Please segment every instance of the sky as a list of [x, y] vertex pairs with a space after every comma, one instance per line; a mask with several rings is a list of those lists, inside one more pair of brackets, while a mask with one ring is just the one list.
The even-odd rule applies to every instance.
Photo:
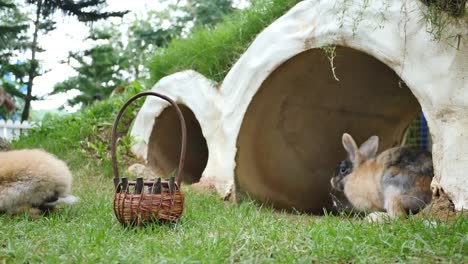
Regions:
[[[39, 60], [43, 62], [43, 68], [48, 72], [34, 79], [33, 95], [41, 96], [45, 96], [52, 91], [55, 84], [75, 75], [75, 71], [70, 66], [65, 63], [60, 63], [67, 58], [69, 51], [75, 51], [87, 49], [92, 43], [83, 41], [88, 35], [89, 29], [85, 24], [78, 22], [76, 18], [72, 17], [65, 17], [60, 14], [56, 14], [57, 29], [51, 32], [47, 35], [40, 36], [39, 41], [45, 51], [37, 55]], [[133, 13], [126, 15], [131, 18], [135, 13], [137, 15], [148, 10], [159, 10], [164, 7], [155, 0], [134, 0], [130, 1], [120, 0], [107, 0], [108, 6], [105, 11], [116, 11], [129, 10]], [[66, 104], [67, 100], [79, 94], [78, 90], [65, 93], [49, 96], [45, 100], [33, 101], [32, 106], [33, 110], [52, 110], [57, 108]], [[65, 107], [69, 111], [76, 111], [76, 108]]]

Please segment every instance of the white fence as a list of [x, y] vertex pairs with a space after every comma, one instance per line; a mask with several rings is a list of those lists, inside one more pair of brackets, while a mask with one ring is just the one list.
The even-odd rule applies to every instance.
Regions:
[[30, 124], [26, 121], [22, 122], [18, 121], [7, 120], [7, 121], [0, 119], [0, 137], [6, 139], [7, 141], [11, 141], [15, 139], [18, 139], [21, 134], [23, 134], [27, 135], [29, 129], [33, 128], [33, 125]]

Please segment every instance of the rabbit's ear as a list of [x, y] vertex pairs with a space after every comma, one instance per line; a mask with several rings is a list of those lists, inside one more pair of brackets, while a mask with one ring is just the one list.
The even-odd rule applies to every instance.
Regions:
[[359, 153], [366, 159], [374, 158], [376, 156], [378, 148], [379, 140], [378, 136], [374, 136], [376, 135], [372, 136], [365, 142], [361, 145], [359, 149]]
[[357, 145], [353, 138], [349, 135], [350, 134], [344, 133], [342, 137], [342, 142], [343, 146], [345, 149], [347, 151], [349, 160], [354, 163], [357, 161], [358, 153], [359, 155]]

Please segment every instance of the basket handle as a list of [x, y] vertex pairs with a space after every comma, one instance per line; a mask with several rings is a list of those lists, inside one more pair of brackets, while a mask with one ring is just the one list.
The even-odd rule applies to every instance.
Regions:
[[182, 176], [185, 161], [186, 149], [186, 125], [185, 120], [182, 113], [180, 109], [174, 101], [170, 98], [164, 95], [151, 91], [144, 91], [146, 92], [141, 92], [131, 97], [123, 106], [118, 113], [113, 125], [111, 143], [111, 148], [112, 162], [114, 177], [114, 184], [116, 189], [119, 185], [120, 179], [117, 163], [116, 151], [117, 137], [117, 127], [118, 123], [126, 108], [137, 99], [141, 97], [148, 96], [155, 96], [160, 98], [170, 103], [175, 109], [179, 118], [181, 126], [182, 137], [182, 141], [180, 155], [177, 177], [176, 176], [178, 186], [181, 186]]

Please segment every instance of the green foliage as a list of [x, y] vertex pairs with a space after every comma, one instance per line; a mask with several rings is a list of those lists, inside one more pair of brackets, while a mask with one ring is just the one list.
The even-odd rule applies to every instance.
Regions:
[[194, 1], [188, 1], [185, 5], [179, 4], [173, 4], [163, 11], [151, 11], [142, 17], [135, 17], [135, 20], [130, 23], [128, 34], [128, 42], [124, 50], [124, 54], [128, 57], [130, 66], [128, 72], [137, 79], [148, 77], [147, 70], [144, 66], [148, 64], [148, 54], [155, 54], [159, 53], [161, 48], [166, 47], [170, 41], [178, 37], [189, 34], [193, 25], [201, 27], [209, 27], [221, 22], [224, 16], [234, 11], [232, 4], [232, 0], [196, 0]]
[[79, 21], [84, 22], [92, 22], [111, 17], [121, 17], [129, 11], [115, 12], [101, 12], [102, 8], [106, 6], [106, 0], [91, 0], [69, 1], [43, 0], [26, 0], [27, 3], [37, 6], [41, 6], [41, 13], [43, 17], [48, 17], [58, 11], [61, 11], [64, 15], [77, 17]]
[[454, 17], [462, 17], [465, 13], [466, 6], [467, 0], [421, 0], [424, 4], [428, 6], [432, 9], [436, 10], [439, 12], [445, 12]]
[[34, 12], [32, 20], [32, 42], [26, 46], [31, 51], [30, 64], [29, 62], [30, 67], [27, 72], [27, 89], [24, 106], [21, 119], [26, 121], [29, 117], [31, 102], [34, 98], [32, 97], [33, 83], [34, 78], [43, 73], [38, 70], [39, 61], [36, 58], [36, 53], [41, 52], [42, 50], [38, 42], [38, 36], [41, 34], [46, 34], [55, 29], [56, 22], [53, 20], [53, 16], [57, 11], [61, 11], [63, 15], [74, 16], [80, 21], [85, 22], [91, 22], [112, 17], [121, 17], [127, 13], [127, 11], [121, 12], [102, 12], [100, 11], [105, 4], [107, 0], [96, 0], [68, 1], [42, 0], [26, 0], [25, 2], [32, 8], [34, 8]]
[[[26, 65], [17, 65], [11, 62], [11, 58], [15, 52], [21, 51], [26, 44], [27, 40], [25, 33], [27, 26], [26, 14], [21, 12], [21, 8], [14, 2], [10, 0], [0, 0], [0, 85], [4, 90], [12, 99], [13, 104], [17, 107], [21, 105], [24, 99], [24, 94], [18, 91], [19, 85], [14, 82], [7, 82], [2, 79], [4, 75], [11, 72], [16, 76], [21, 78], [25, 76], [26, 72]], [[0, 108], [0, 114], [4, 117], [11, 118], [12, 113], [9, 112], [3, 104]]]
[[180, 35], [182, 28], [178, 26], [173, 26], [166, 29], [162, 29], [162, 24], [167, 14], [163, 12], [155, 12], [151, 11], [143, 17], [139, 17], [130, 23], [128, 30], [127, 41], [124, 43], [121, 32], [117, 29], [120, 25], [103, 26], [91, 29], [88, 39], [95, 40], [98, 44], [87, 50], [81, 52], [69, 53], [69, 65], [78, 65], [73, 67], [78, 74], [56, 85], [52, 94], [62, 93], [74, 89], [80, 90], [81, 94], [67, 102], [72, 106], [80, 103], [87, 105], [95, 101], [97, 96], [101, 99], [107, 98], [115, 88], [125, 85], [131, 79], [138, 79], [146, 76], [143, 66], [147, 59], [148, 55], [154, 52], [160, 47], [165, 46], [169, 40], [176, 36]]
[[[69, 161], [72, 166], [77, 166], [87, 158], [91, 159], [109, 170], [110, 168], [109, 156], [111, 132], [113, 122], [118, 111], [127, 98], [143, 89], [139, 84], [135, 83], [127, 86], [125, 93], [104, 101], [97, 102], [87, 107], [76, 113], [63, 116], [55, 115], [49, 115], [45, 116], [40, 127], [31, 130], [27, 136], [23, 136], [19, 140], [12, 143], [14, 148], [42, 148], [52, 153]], [[119, 136], [124, 137], [119, 144], [119, 150], [127, 156], [131, 156], [130, 151], [131, 139], [125, 136], [130, 125], [143, 101], [142, 99], [129, 106], [118, 127]]]
[[[184, 6], [172, 5], [169, 9], [158, 12], [151, 11], [141, 17], [135, 17], [128, 27], [128, 34], [125, 41], [116, 29], [116, 25], [92, 29], [88, 39], [100, 41], [98, 45], [83, 52], [71, 53], [70, 58], [79, 65], [73, 68], [77, 71], [77, 75], [56, 85], [52, 94], [65, 92], [76, 88], [82, 93], [78, 96], [68, 101], [71, 106], [80, 103], [87, 105], [92, 103], [97, 95], [103, 98], [107, 98], [115, 88], [124, 85], [130, 78], [138, 79], [147, 77], [147, 71], [144, 67], [150, 54], [157, 53], [159, 49], [166, 46], [172, 39], [181, 35], [187, 28], [188, 21], [205, 26], [212, 25], [222, 19], [222, 15], [229, 13], [233, 10], [231, 0], [211, 0], [206, 2], [196, 1]], [[181, 13], [184, 15], [172, 16], [177, 13]]]
[[122, 54], [122, 43], [115, 39], [120, 35], [118, 31], [109, 29], [104, 30], [100, 29], [91, 32], [90, 38], [97, 40], [108, 40], [107, 43], [98, 45], [82, 52], [70, 53], [70, 59], [73, 59], [79, 65], [73, 68], [77, 71], [77, 75], [55, 85], [53, 94], [65, 92], [74, 89], [80, 90], [81, 94], [72, 99], [68, 100], [68, 104], [72, 106], [81, 103], [84, 105], [89, 105], [97, 99], [100, 100], [109, 96], [116, 87], [124, 85], [127, 80], [123, 75], [123, 71], [129, 66], [128, 57]]
[[[144, 65], [146, 66], [149, 54], [154, 54], [158, 49], [167, 45], [169, 41], [178, 36], [182, 33], [183, 26], [171, 17], [170, 13], [167, 10], [162, 12], [150, 11], [142, 17], [136, 17], [130, 24], [128, 28], [127, 42], [122, 52], [128, 59], [129, 66], [127, 70], [132, 77], [136, 79], [144, 78], [148, 77], [148, 72]], [[171, 21], [171, 27], [163, 27], [164, 21]]]
[[468, 20], [465, 9], [467, 0], [421, 0], [427, 7], [423, 13], [424, 19], [426, 22], [426, 27], [428, 32], [433, 36], [434, 40], [440, 41], [440, 40], [456, 38], [458, 43], [455, 48], [459, 49], [460, 41], [462, 36], [466, 35], [463, 31], [457, 32], [452, 32], [446, 28], [451, 24], [456, 24], [460, 22], [467, 24]]
[[128, 42], [124, 51], [129, 60], [130, 67], [127, 71], [133, 75], [136, 79], [147, 77], [147, 69], [142, 66], [148, 63], [149, 54], [159, 54], [161, 48], [166, 47], [171, 40], [189, 34], [193, 25], [200, 27], [210, 27], [222, 21], [223, 17], [234, 11], [232, 4], [232, 0], [196, 0], [181, 4], [173, 4], [163, 11], [151, 11], [142, 17], [136, 17], [134, 21], [130, 24], [128, 34]]
[[229, 14], [234, 11], [233, 4], [233, 0], [194, 0], [186, 2], [188, 3], [185, 6], [173, 5], [171, 7], [176, 10], [180, 10], [185, 12], [185, 14], [176, 18], [176, 21], [180, 24], [184, 24], [188, 22], [193, 22], [195, 26], [213, 26], [221, 22], [225, 16]]
[[[29, 74], [31, 74], [30, 70], [33, 68], [36, 70], [32, 73], [34, 77], [40, 76], [41, 68], [37, 60], [28, 60], [21, 63], [10, 63], [3, 65], [3, 69], [5, 73], [9, 73], [13, 75], [15, 79], [10, 82], [3, 84], [9, 94], [16, 97], [20, 98], [24, 100], [26, 95], [19, 91], [18, 89], [27, 83], [29, 78]], [[32, 96], [32, 99], [35, 100], [39, 99], [39, 98]]]
[[23, 34], [27, 27], [26, 15], [20, 11], [20, 7], [11, 0], [1, 0], [0, 3], [0, 72], [2, 64], [8, 63], [8, 58], [11, 54], [12, 50], [19, 48], [21, 46], [20, 43], [24, 36]]
[[195, 25], [205, 25], [212, 26], [217, 24], [222, 21], [223, 17], [230, 13], [234, 10], [232, 7], [232, 0], [209, 0], [211, 1], [203, 0], [196, 0], [198, 1], [193, 1], [193, 5], [194, 11], [190, 13], [194, 15]]
[[17, 85], [17, 83], [13, 82], [5, 82], [5, 81], [0, 85], [7, 94], [11, 99], [11, 103], [17, 108], [12, 111], [7, 107], [4, 102], [4, 104], [0, 106], [0, 114], [3, 118], [7, 119], [11, 119], [13, 116], [16, 110], [17, 109], [21, 108], [24, 104], [24, 94], [19, 91]]
[[[24, 87], [27, 82], [30, 69], [33, 67], [32, 64], [34, 64], [34, 77], [35, 76], [39, 75], [40, 68], [37, 61], [31, 61], [29, 60], [24, 63], [17, 63], [5, 62], [4, 64], [0, 64], [0, 76], [3, 76], [3, 74], [9, 73], [12, 78], [10, 81], [2, 80], [1, 79], [0, 83], [4, 89], [11, 97], [17, 109], [17, 110], [23, 108], [25, 104], [26, 94], [19, 90]], [[39, 99], [38, 97], [30, 95], [30, 100], [35, 100]], [[11, 117], [11, 114], [6, 114], [5, 112], [1, 112], [2, 116]]]
[[156, 54], [151, 60], [150, 65], [151, 83], [155, 83], [160, 79], [165, 76], [181, 70], [189, 69], [193, 69], [214, 80], [221, 81], [233, 65], [258, 33], [296, 4], [300, 0], [258, 0], [253, 2], [250, 8], [236, 12], [231, 16], [227, 17], [223, 22], [214, 28], [201, 28], [195, 29], [192, 35], [185, 39], [175, 39], [164, 49]]

